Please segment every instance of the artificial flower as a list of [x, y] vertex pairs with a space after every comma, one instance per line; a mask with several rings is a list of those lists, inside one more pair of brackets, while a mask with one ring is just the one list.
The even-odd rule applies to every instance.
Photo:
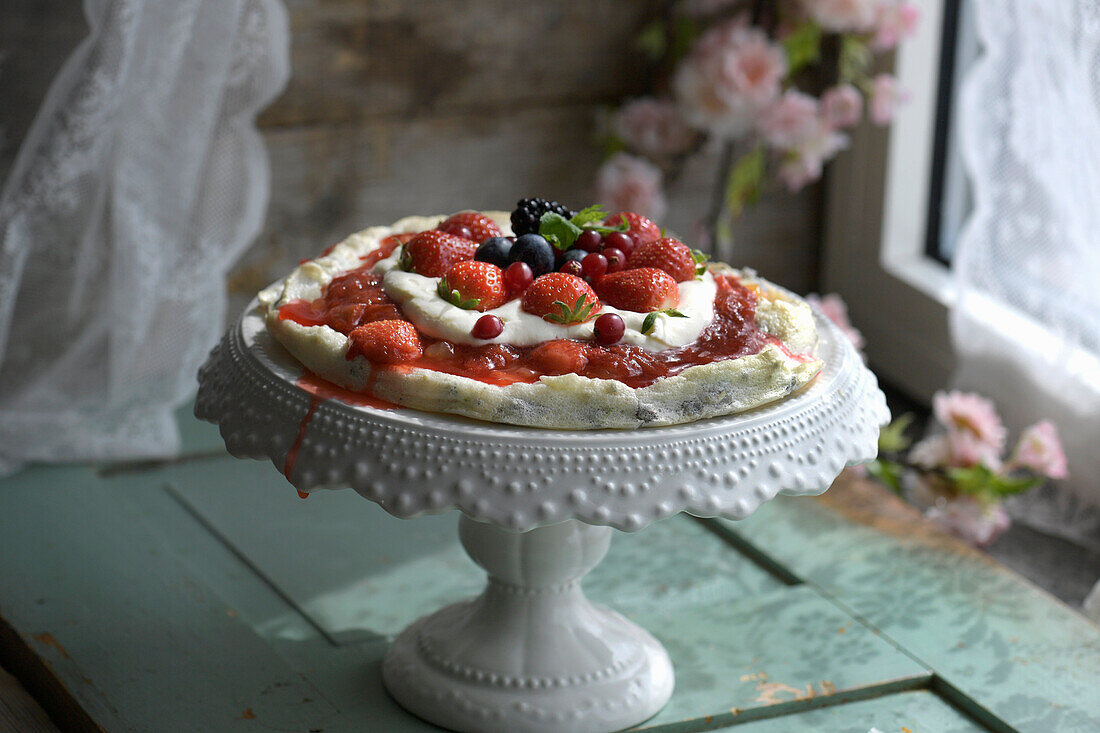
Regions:
[[1010, 526], [1011, 521], [1005, 509], [999, 504], [988, 504], [969, 496], [960, 496], [952, 499], [942, 499], [925, 513], [927, 517], [973, 546], [985, 547]]
[[617, 112], [613, 123], [616, 134], [632, 149], [647, 156], [656, 157], [670, 156], [686, 151], [697, 137], [695, 131], [687, 125], [676, 106], [670, 101], [645, 97], [628, 102]]
[[858, 123], [862, 115], [863, 109], [863, 97], [852, 84], [843, 84], [827, 89], [821, 96], [821, 113], [824, 120], [827, 124], [836, 129], [850, 127]]
[[865, 342], [861, 333], [850, 322], [847, 305], [840, 296], [834, 293], [823, 295], [809, 294], [806, 299], [810, 304], [818, 309], [834, 324], [840, 329], [857, 350], [861, 350]]
[[873, 26], [876, 16], [877, 7], [882, 0], [802, 0], [802, 5], [813, 20], [827, 30], [836, 32], [865, 31]]
[[596, 187], [598, 200], [613, 211], [634, 211], [653, 219], [662, 219], [667, 206], [662, 187], [662, 174], [659, 168], [641, 158], [625, 153], [617, 153], [605, 162], [597, 173]]
[[788, 90], [777, 101], [762, 112], [756, 124], [757, 129], [767, 142], [774, 147], [782, 149], [794, 149], [816, 132], [818, 124], [819, 103], [815, 97], [795, 90]]
[[911, 2], [891, 0], [887, 0], [878, 5], [875, 11], [874, 28], [874, 34], [871, 44], [874, 49], [878, 51], [890, 50], [896, 47], [898, 43], [914, 34], [919, 21], [919, 9]]
[[878, 125], [887, 125], [893, 120], [898, 106], [908, 98], [908, 93], [898, 85], [896, 78], [888, 74], [878, 74], [871, 82], [871, 93], [869, 107], [869, 116], [872, 122]]
[[1009, 468], [1024, 468], [1053, 479], [1063, 479], [1068, 477], [1068, 470], [1066, 456], [1055, 425], [1050, 420], [1043, 420], [1025, 429], [1016, 445], [1009, 463]]
[[993, 403], [977, 394], [958, 391], [943, 392], [938, 390], [933, 396], [933, 412], [937, 420], [952, 432], [970, 435], [999, 455], [1004, 446], [1006, 431]]
[[752, 129], [758, 115], [779, 96], [782, 81], [787, 69], [786, 56], [781, 47], [771, 41], [761, 29], [748, 26], [743, 21], [730, 21], [708, 31], [699, 38], [689, 55], [681, 62], [673, 80], [673, 88], [687, 120], [697, 127], [724, 136], [737, 137]]

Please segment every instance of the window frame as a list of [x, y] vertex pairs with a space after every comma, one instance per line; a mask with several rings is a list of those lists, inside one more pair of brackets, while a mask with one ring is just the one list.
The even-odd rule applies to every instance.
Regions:
[[948, 328], [948, 312], [956, 293], [950, 269], [929, 254], [929, 213], [936, 134], [941, 59], [943, 55], [946, 0], [917, 0], [922, 19], [914, 36], [901, 45], [895, 59], [895, 75], [909, 95], [890, 128], [879, 128], [865, 123], [853, 131], [850, 148], [831, 165], [827, 179], [821, 280], [824, 291], [838, 293], [848, 304], [852, 323], [866, 335], [868, 361], [885, 381], [926, 402], [947, 384], [956, 365]]

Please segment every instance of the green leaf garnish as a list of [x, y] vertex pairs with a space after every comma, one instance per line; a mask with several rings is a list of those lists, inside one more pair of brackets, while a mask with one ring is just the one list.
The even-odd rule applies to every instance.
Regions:
[[643, 321], [641, 331], [642, 335], [647, 335], [652, 331], [655, 326], [658, 315], [663, 314], [670, 317], [686, 318], [686, 315], [674, 308], [660, 310], [649, 312]]
[[478, 298], [463, 300], [461, 294], [458, 290], [451, 288], [444, 276], [440, 281], [437, 287], [437, 294], [446, 301], [457, 307], [467, 310], [475, 310], [480, 302]]
[[583, 231], [587, 229], [602, 233], [629, 231], [629, 223], [624, 217], [618, 225], [610, 226], [595, 223], [607, 217], [607, 212], [599, 205], [588, 207], [574, 215], [571, 220], [553, 212], [544, 213], [540, 218], [539, 232], [552, 246], [561, 251], [569, 250]]
[[565, 325], [585, 322], [589, 318], [596, 303], [586, 303], [587, 295], [582, 293], [571, 307], [561, 300], [555, 301], [551, 304], [559, 309], [561, 313], [550, 313], [544, 316], [544, 320]]
[[585, 208], [575, 214], [569, 221], [578, 226], [582, 226], [595, 222], [601, 222], [609, 215], [602, 205], [597, 204]]
[[412, 267], [411, 256], [407, 250], [407, 246], [402, 245], [401, 255], [399, 257], [399, 266], [402, 270], [412, 272]]
[[695, 275], [697, 278], [702, 276], [707, 270], [707, 264], [709, 260], [709, 255], [698, 249], [691, 249], [691, 253], [693, 260], [695, 263]]

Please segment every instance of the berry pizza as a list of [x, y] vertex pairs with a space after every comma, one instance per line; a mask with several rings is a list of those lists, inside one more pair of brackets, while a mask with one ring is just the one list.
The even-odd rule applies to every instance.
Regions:
[[568, 429], [628, 428], [675, 424], [741, 412], [781, 398], [811, 381], [823, 364], [814, 354], [817, 336], [809, 305], [748, 271], [712, 262], [637, 213], [608, 213], [595, 206], [577, 212], [544, 199], [522, 199], [513, 213], [464, 211], [449, 217], [407, 217], [388, 227], [372, 227], [347, 238], [259, 294], [269, 330], [309, 371], [344, 388], [406, 407], [516, 425]]

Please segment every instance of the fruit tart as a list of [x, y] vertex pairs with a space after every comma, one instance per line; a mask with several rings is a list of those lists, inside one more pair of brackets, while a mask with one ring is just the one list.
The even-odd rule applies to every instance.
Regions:
[[553, 201], [523, 198], [512, 213], [464, 211], [450, 216], [409, 216], [388, 227], [372, 227], [348, 237], [259, 293], [269, 331], [310, 371], [335, 385], [401, 406], [521, 426], [574, 429], [629, 428], [677, 424], [741, 412], [784, 397], [812, 380], [823, 364], [814, 354], [817, 337], [812, 312], [806, 303], [753, 273], [711, 261], [636, 212], [609, 213], [597, 206], [575, 211]]

